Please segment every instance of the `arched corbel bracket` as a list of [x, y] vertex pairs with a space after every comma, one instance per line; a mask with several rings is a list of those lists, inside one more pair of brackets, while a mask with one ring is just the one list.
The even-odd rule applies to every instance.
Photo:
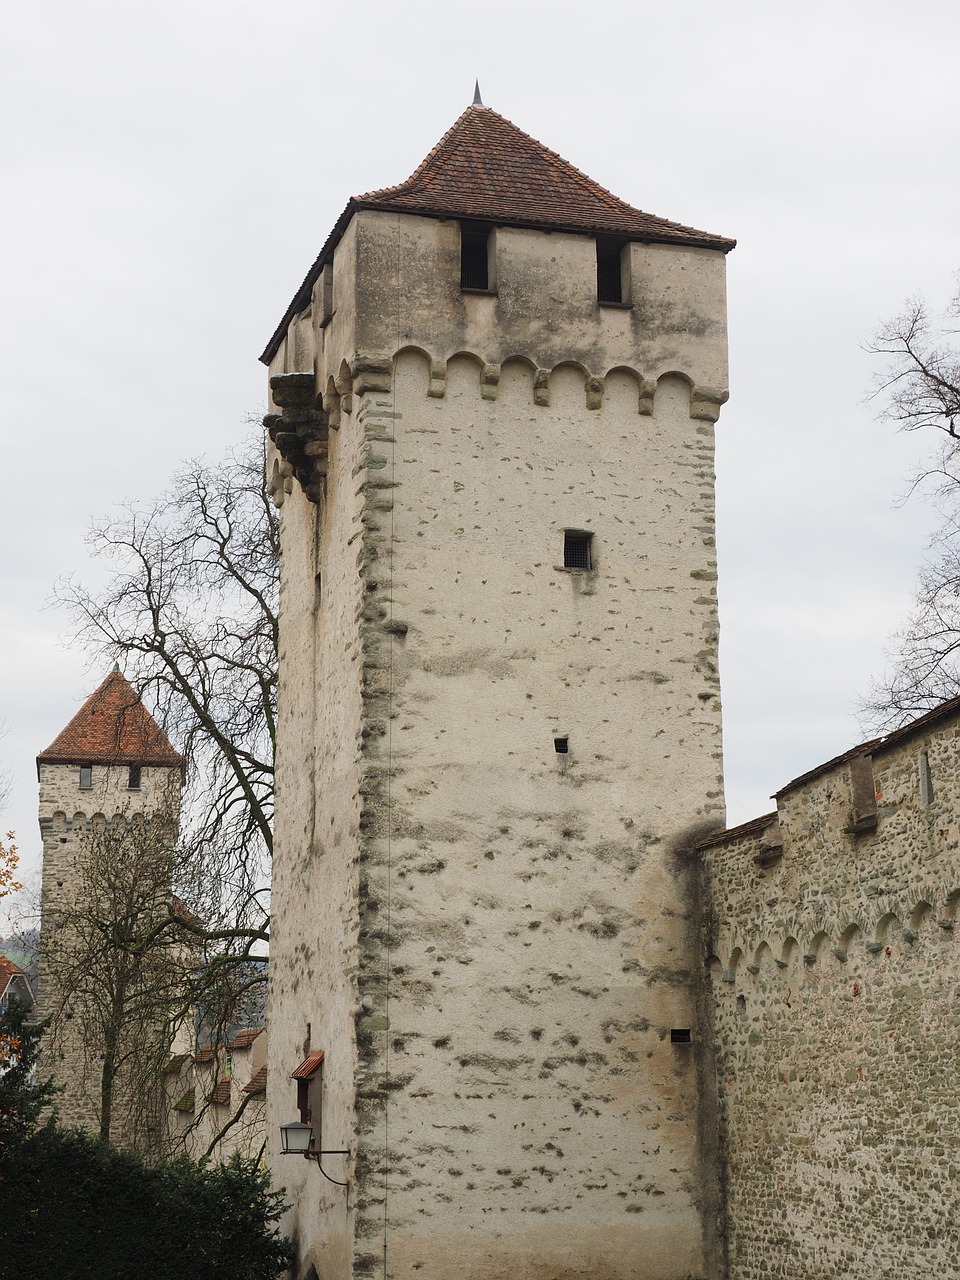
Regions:
[[319, 405], [313, 373], [294, 373], [274, 376], [270, 379], [271, 394], [281, 413], [265, 415], [263, 422], [272, 441], [300, 484], [309, 500], [315, 503], [319, 502], [327, 469], [328, 415]]
[[721, 407], [729, 397], [729, 392], [725, 389], [694, 385], [691, 389], [690, 396], [690, 418], [713, 422], [718, 420]]
[[499, 364], [488, 363], [483, 366], [480, 379], [481, 398], [487, 400], [496, 400], [501, 369]]

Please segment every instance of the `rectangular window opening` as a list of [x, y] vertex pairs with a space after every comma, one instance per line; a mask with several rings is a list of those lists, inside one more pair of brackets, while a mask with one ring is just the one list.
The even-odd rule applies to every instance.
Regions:
[[334, 313], [333, 296], [333, 261], [331, 260], [324, 265], [319, 278], [316, 291], [320, 305], [320, 322], [321, 328], [329, 323]]
[[597, 299], [600, 304], [622, 305], [629, 303], [629, 287], [625, 277], [628, 272], [628, 260], [626, 256], [629, 243], [619, 238], [598, 236], [596, 241], [597, 263]]
[[564, 530], [564, 569], [590, 570], [592, 566], [591, 546], [592, 534], [586, 531], [572, 530]]
[[128, 772], [128, 789], [140, 789], [141, 783], [141, 765], [130, 765]]
[[491, 291], [490, 251], [492, 240], [492, 228], [489, 224], [465, 221], [460, 224], [461, 240], [460, 288], [464, 290]]
[[671, 1043], [678, 1044], [687, 1044], [692, 1042], [691, 1030], [688, 1028], [672, 1028], [670, 1034]]
[[564, 755], [569, 753], [569, 742], [568, 738], [564, 736], [565, 737], [554, 737], [554, 744], [555, 752], [559, 755]]
[[933, 782], [928, 753], [922, 752], [919, 759], [919, 771], [921, 803], [925, 806], [932, 805], [934, 798]]
[[92, 765], [81, 765], [79, 775], [79, 787], [84, 790], [92, 788]]

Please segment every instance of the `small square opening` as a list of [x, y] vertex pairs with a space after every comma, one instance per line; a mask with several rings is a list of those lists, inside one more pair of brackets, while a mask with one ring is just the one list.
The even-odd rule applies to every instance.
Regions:
[[569, 741], [567, 737], [554, 737], [554, 744], [555, 752], [559, 755], [566, 755], [569, 751]]
[[670, 1034], [670, 1041], [674, 1044], [688, 1044], [692, 1042], [691, 1031], [689, 1028], [672, 1028]]
[[590, 570], [592, 566], [592, 556], [591, 551], [592, 533], [580, 530], [564, 530], [564, 568], [578, 570]]

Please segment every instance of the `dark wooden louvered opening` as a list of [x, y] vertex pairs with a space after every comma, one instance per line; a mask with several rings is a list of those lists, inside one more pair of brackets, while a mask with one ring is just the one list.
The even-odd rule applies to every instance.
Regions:
[[564, 567], [568, 569], [583, 570], [590, 570], [592, 566], [591, 557], [591, 545], [592, 535], [588, 532], [572, 530], [565, 530], [564, 535]]
[[622, 270], [622, 251], [626, 241], [609, 237], [598, 237], [596, 242], [597, 250], [597, 301], [602, 304], [624, 304]]
[[559, 755], [564, 755], [569, 753], [569, 743], [567, 737], [555, 737], [554, 742], [555, 752]]
[[128, 789], [140, 789], [142, 772], [140, 765], [130, 765], [128, 771]]
[[691, 1043], [691, 1030], [688, 1028], [672, 1028], [670, 1034], [671, 1043], [678, 1044], [687, 1044]]
[[461, 222], [461, 255], [460, 288], [467, 290], [489, 291], [489, 248], [491, 229], [490, 224], [471, 222]]

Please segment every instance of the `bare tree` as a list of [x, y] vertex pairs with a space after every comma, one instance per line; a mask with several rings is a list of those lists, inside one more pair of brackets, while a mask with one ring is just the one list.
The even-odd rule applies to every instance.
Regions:
[[[57, 584], [56, 601], [72, 613], [75, 637], [101, 669], [116, 661], [187, 760], [181, 838], [150, 911], [140, 912], [135, 951], [146, 955], [191, 938], [195, 953], [191, 974], [181, 974], [180, 1010], [201, 1009], [202, 1036], [211, 1044], [227, 1044], [236, 1026], [237, 1001], [245, 992], [254, 1006], [263, 1004], [265, 968], [250, 961], [262, 953], [269, 936], [269, 868], [272, 839], [278, 636], [279, 535], [276, 514], [265, 487], [263, 434], [259, 432], [217, 464], [191, 463], [175, 476], [170, 490], [148, 506], [126, 505], [117, 514], [94, 525], [88, 539], [93, 554], [113, 570], [104, 587], [92, 592], [72, 577]], [[110, 931], [102, 913], [87, 923], [93, 941], [119, 956], [132, 955], [129, 940]], [[180, 905], [171, 911], [171, 887]]]
[[909, 431], [924, 429], [939, 433], [939, 445], [930, 463], [914, 478], [913, 489], [922, 488], [931, 493], [944, 519], [931, 545], [929, 557], [921, 569], [912, 615], [895, 640], [890, 669], [884, 680], [876, 683], [864, 705], [865, 716], [874, 728], [895, 728], [948, 698], [960, 695], [960, 346], [960, 280], [956, 291], [941, 317], [932, 317], [923, 298], [911, 299], [898, 316], [882, 325], [867, 349], [887, 360], [872, 396], [880, 401], [882, 415]]
[[183, 856], [175, 872], [176, 890], [222, 945], [239, 929], [245, 945], [266, 938], [266, 898], [272, 837], [278, 630], [279, 537], [276, 516], [265, 487], [263, 439], [261, 434], [214, 466], [193, 462], [175, 477], [171, 489], [148, 507], [126, 506], [115, 516], [94, 525], [88, 538], [93, 554], [115, 570], [104, 588], [92, 593], [74, 578], [59, 582], [55, 598], [73, 614], [76, 638], [102, 667], [116, 660], [188, 761], [184, 804]]

